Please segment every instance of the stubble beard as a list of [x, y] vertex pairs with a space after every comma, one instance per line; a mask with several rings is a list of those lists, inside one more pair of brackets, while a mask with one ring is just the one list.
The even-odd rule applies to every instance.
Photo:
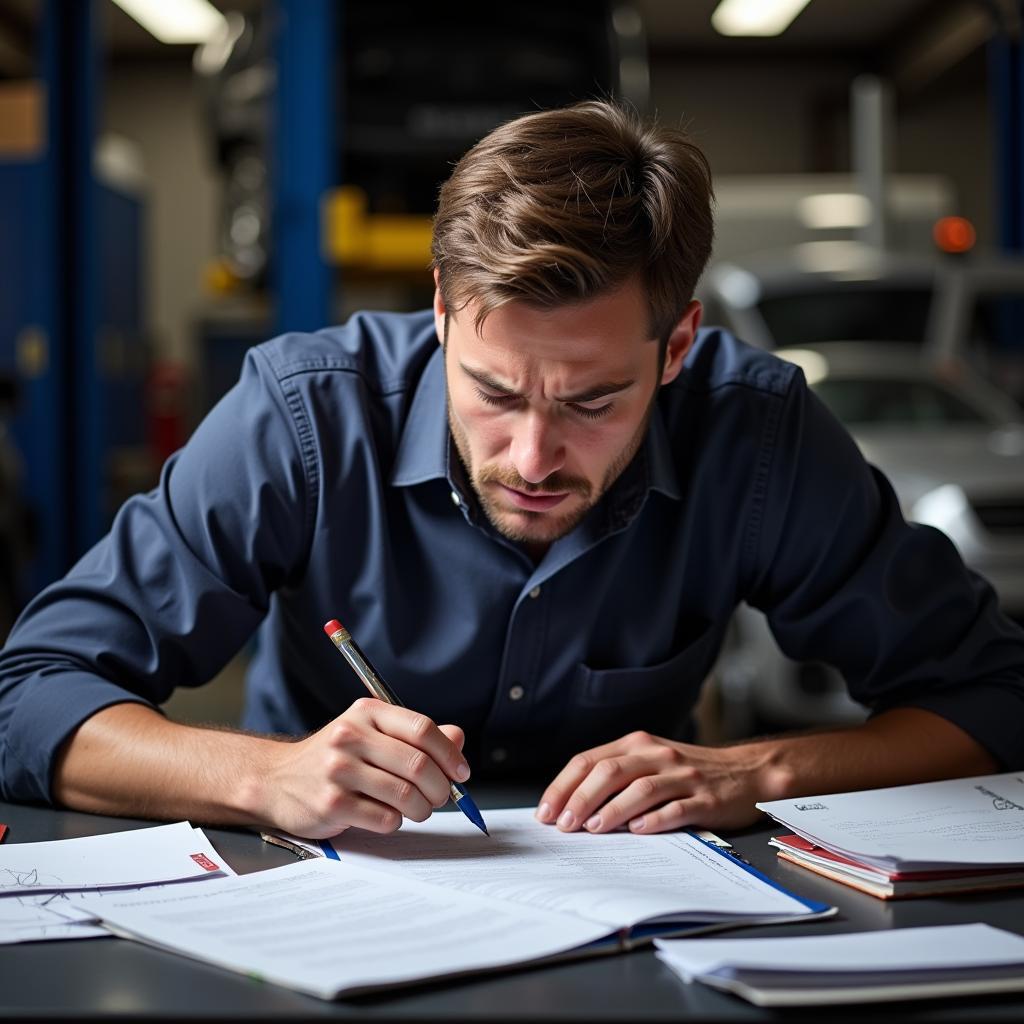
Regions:
[[[585, 478], [554, 473], [539, 484], [528, 483], [512, 468], [491, 464], [478, 468], [473, 465], [467, 435], [454, 416], [446, 388], [446, 397], [449, 427], [458, 454], [480, 504], [492, 525], [502, 536], [514, 542], [527, 545], [549, 545], [570, 533], [608, 490], [634, 458], [644, 440], [657, 395], [657, 388], [649, 402], [643, 418], [627, 445], [621, 450], [609, 466], [599, 488], [595, 489]], [[559, 514], [521, 510], [511, 513], [500, 507], [489, 494], [486, 484], [497, 483], [525, 493], [557, 493], [568, 492], [582, 499], [572, 511]]]

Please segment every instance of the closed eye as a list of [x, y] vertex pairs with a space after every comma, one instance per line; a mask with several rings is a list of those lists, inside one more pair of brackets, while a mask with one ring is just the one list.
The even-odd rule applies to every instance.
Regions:
[[599, 419], [609, 414], [613, 410], [614, 403], [610, 402], [598, 407], [589, 407], [573, 403], [569, 403], [569, 407], [577, 414], [588, 419]]
[[475, 390], [478, 397], [487, 404], [499, 407], [506, 407], [516, 401], [516, 396], [504, 395], [496, 395], [488, 392], [476, 386]]
[[[568, 402], [565, 406], [572, 410], [574, 414], [586, 419], [597, 420], [609, 414], [615, 405], [612, 401], [597, 407], [586, 406], [578, 403]], [[519, 400], [519, 396], [511, 395], [499, 395], [486, 391], [479, 387], [474, 387], [477, 397], [486, 404], [500, 408], [508, 408]]]

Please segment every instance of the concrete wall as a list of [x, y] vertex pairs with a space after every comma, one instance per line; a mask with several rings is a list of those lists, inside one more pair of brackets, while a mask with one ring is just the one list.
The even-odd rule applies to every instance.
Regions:
[[[652, 104], [662, 119], [686, 125], [708, 154], [715, 175], [774, 173], [843, 172], [850, 170], [849, 119], [849, 84], [860, 69], [850, 61], [733, 62], [663, 57], [651, 61]], [[954, 185], [962, 213], [975, 221], [981, 243], [994, 242], [993, 171], [991, 116], [984, 82], [961, 79], [956, 89], [940, 87], [897, 102], [892, 171], [946, 175]]]
[[146, 309], [158, 356], [192, 363], [194, 358], [191, 322], [203, 299], [203, 271], [216, 253], [219, 185], [205, 149], [200, 106], [188, 63], [155, 62], [145, 65], [111, 68], [104, 77], [100, 122], [102, 129], [128, 138], [138, 146], [142, 156], [147, 183]]

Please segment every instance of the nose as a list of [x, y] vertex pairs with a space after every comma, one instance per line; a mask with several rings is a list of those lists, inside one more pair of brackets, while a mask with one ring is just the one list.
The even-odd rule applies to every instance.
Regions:
[[565, 460], [565, 450], [557, 429], [542, 413], [536, 410], [529, 410], [523, 414], [516, 426], [510, 445], [510, 459], [513, 466], [522, 478], [530, 483], [538, 484], [563, 467]]

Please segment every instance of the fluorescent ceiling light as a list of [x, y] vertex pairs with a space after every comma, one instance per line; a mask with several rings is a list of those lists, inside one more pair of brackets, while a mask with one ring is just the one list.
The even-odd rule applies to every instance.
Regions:
[[879, 251], [858, 241], [837, 239], [805, 242], [797, 245], [794, 251], [795, 261], [800, 269], [806, 272], [830, 275], [841, 275], [847, 280], [872, 280], [880, 276], [881, 271]]
[[873, 209], [871, 201], [864, 195], [857, 193], [820, 193], [801, 198], [798, 203], [797, 211], [800, 219], [805, 226], [814, 229], [855, 228], [865, 227], [870, 223]]
[[225, 17], [207, 0], [113, 0], [117, 5], [160, 41], [169, 44], [204, 43], [219, 31], [224, 31]]
[[730, 36], [773, 36], [781, 34], [807, 5], [810, 0], [722, 0], [710, 18], [713, 26], [720, 34]]

